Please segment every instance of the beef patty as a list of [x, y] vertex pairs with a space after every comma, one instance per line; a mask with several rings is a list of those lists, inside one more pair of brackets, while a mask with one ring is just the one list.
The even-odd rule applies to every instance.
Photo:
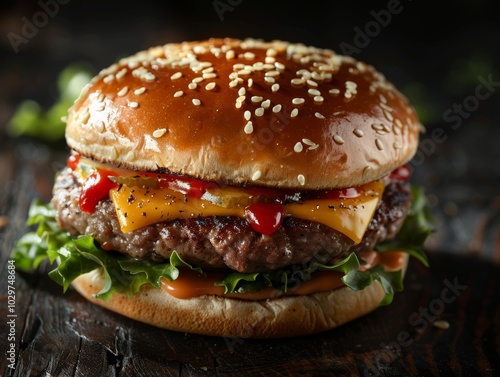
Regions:
[[84, 213], [79, 209], [79, 198], [83, 183], [73, 171], [66, 169], [57, 176], [52, 203], [56, 210], [59, 225], [73, 235], [85, 234], [90, 235], [106, 250], [114, 250], [128, 255], [133, 258], [142, 258], [158, 261], [166, 261], [175, 249], [186, 262], [200, 267], [218, 269], [228, 268], [241, 272], [265, 272], [296, 264], [303, 264], [314, 258], [321, 263], [330, 263], [341, 260], [351, 253], [372, 249], [374, 245], [394, 237], [402, 224], [410, 206], [411, 197], [408, 184], [399, 182], [388, 182], [378, 207], [361, 242], [357, 244], [341, 233], [325, 225], [305, 220], [289, 217], [285, 218], [280, 228], [270, 236], [255, 232], [244, 218], [229, 216], [216, 216], [174, 220], [150, 225], [124, 234], [121, 230], [111, 199], [101, 200], [92, 214]]

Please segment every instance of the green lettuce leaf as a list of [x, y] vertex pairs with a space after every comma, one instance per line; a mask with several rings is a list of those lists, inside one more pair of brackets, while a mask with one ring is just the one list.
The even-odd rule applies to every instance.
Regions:
[[[25, 271], [38, 268], [41, 262], [47, 259], [51, 263], [57, 262], [49, 275], [55, 281], [66, 291], [74, 279], [83, 274], [98, 269], [104, 278], [105, 283], [102, 289], [95, 296], [107, 301], [116, 292], [130, 296], [138, 292], [145, 283], [160, 288], [162, 277], [171, 281], [176, 280], [184, 267], [204, 275], [203, 270], [186, 263], [176, 251], [172, 253], [168, 262], [161, 263], [131, 258], [119, 253], [103, 250], [91, 236], [80, 236], [75, 238], [58, 227], [55, 210], [51, 205], [35, 200], [30, 207], [28, 225], [38, 224], [36, 231], [30, 232], [21, 238], [13, 252], [13, 257], [18, 268]], [[401, 271], [387, 272], [380, 266], [360, 272], [360, 262], [356, 254], [352, 253], [339, 263], [332, 265], [321, 264], [314, 260], [302, 265], [295, 265], [268, 273], [245, 273], [231, 272], [214, 285], [224, 287], [224, 294], [233, 293], [255, 292], [267, 287], [272, 287], [285, 292], [310, 279], [315, 270], [336, 271], [342, 274], [343, 283], [354, 290], [362, 290], [378, 280], [384, 289], [385, 295], [381, 305], [386, 305], [392, 302], [394, 293], [403, 289], [403, 276]], [[376, 250], [383, 252], [392, 250], [405, 251], [427, 265], [427, 259], [421, 248], [427, 237], [433, 230], [431, 223], [432, 219], [422, 191], [413, 187], [412, 192], [414, 200], [408, 216], [395, 240], [378, 245]]]
[[94, 75], [94, 70], [84, 63], [75, 63], [68, 66], [59, 73], [58, 81], [59, 96], [53, 105], [49, 108], [45, 109], [38, 103], [32, 100], [26, 100], [20, 103], [7, 125], [7, 131], [11, 137], [18, 137], [24, 135], [33, 137], [50, 142], [54, 142], [64, 139], [65, 125], [61, 118], [67, 115], [68, 111], [80, 94], [81, 90], [91, 79]]

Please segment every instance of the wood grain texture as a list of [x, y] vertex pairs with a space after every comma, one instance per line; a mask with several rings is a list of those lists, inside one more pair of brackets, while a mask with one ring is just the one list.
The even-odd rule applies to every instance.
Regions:
[[[437, 182], [433, 187], [437, 202], [434, 208], [443, 228], [430, 243], [430, 270], [412, 259], [405, 280], [405, 292], [397, 295], [391, 306], [380, 308], [371, 314], [337, 329], [317, 335], [283, 340], [263, 340], [233, 339], [199, 336], [162, 330], [130, 320], [91, 304], [70, 289], [66, 294], [47, 276], [48, 266], [35, 273], [16, 273], [16, 369], [9, 369], [5, 357], [0, 357], [0, 375], [15, 376], [260, 376], [353, 376], [408, 376], [469, 375], [492, 376], [500, 374], [500, 266], [491, 262], [497, 259], [499, 219], [498, 192], [493, 188], [481, 202], [474, 193], [475, 205], [471, 205], [473, 188], [466, 182], [456, 182], [455, 190], [446, 187], [447, 183]], [[9, 225], [0, 231], [2, 250], [0, 262], [2, 280], [0, 284], [0, 348], [3, 356], [8, 348], [7, 335], [6, 267], [12, 247], [25, 230], [24, 222], [30, 201], [36, 196], [48, 201], [54, 172], [63, 164], [66, 152], [63, 148], [55, 152], [39, 144], [23, 143], [6, 146], [0, 154], [1, 180], [1, 214], [8, 217]], [[445, 331], [432, 324], [439, 319], [447, 321], [451, 326]], [[428, 179], [434, 172], [428, 169], [420, 179]], [[449, 204], [453, 200], [459, 211]], [[458, 221], [462, 228], [451, 225]], [[457, 187], [468, 192], [457, 192]]]

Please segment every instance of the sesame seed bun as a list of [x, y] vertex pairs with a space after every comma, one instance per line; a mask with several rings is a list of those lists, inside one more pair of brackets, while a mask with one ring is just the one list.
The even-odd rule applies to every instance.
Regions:
[[419, 127], [417, 116], [405, 97], [374, 68], [351, 58], [337, 55], [333, 51], [279, 41], [265, 42], [254, 40], [213, 39], [206, 41], [173, 44], [152, 48], [122, 60], [99, 73], [85, 89], [68, 114], [66, 136], [68, 145], [80, 154], [98, 161], [134, 170], [172, 173], [228, 183], [303, 189], [340, 188], [360, 185], [380, 178], [411, 159], [417, 148]]
[[[249, 301], [206, 295], [188, 299], [178, 299], [168, 294], [161, 289], [156, 289], [151, 286], [145, 286], [132, 298], [116, 293], [107, 301], [96, 299], [93, 295], [98, 292], [104, 284], [101, 270], [95, 270], [77, 278], [72, 284], [79, 293], [92, 302], [110, 310], [139, 321], [165, 329], [205, 335], [244, 338], [281, 338], [313, 334], [335, 328], [371, 312], [379, 306], [384, 296], [383, 288], [378, 281], [360, 291], [354, 291], [346, 286], [329, 291], [299, 296], [288, 296], [275, 299], [256, 301]], [[405, 270], [408, 263], [408, 254], [404, 254], [397, 269]]]

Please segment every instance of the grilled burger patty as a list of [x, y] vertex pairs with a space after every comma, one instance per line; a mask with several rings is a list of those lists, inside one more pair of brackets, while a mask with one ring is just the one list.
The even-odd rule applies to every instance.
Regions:
[[216, 216], [174, 220], [155, 224], [125, 233], [121, 231], [111, 199], [101, 200], [93, 214], [83, 213], [79, 207], [79, 200], [82, 187], [82, 183], [71, 169], [64, 169], [57, 178], [52, 203], [56, 210], [59, 225], [73, 235], [83, 234], [92, 236], [105, 249], [114, 250], [135, 258], [150, 259], [156, 261], [168, 260], [173, 250], [177, 251], [183, 260], [200, 267], [218, 269], [228, 268], [242, 272], [258, 272], [269, 271], [295, 264], [303, 264], [314, 258], [321, 263], [331, 263], [344, 258], [352, 252], [359, 252], [372, 249], [374, 245], [394, 237], [402, 224], [410, 206], [409, 184], [398, 182], [389, 182], [385, 189], [382, 199], [361, 242], [357, 244], [341, 233], [325, 225], [305, 220], [287, 217], [277, 231], [269, 236], [254, 231], [244, 218], [228, 216]]

